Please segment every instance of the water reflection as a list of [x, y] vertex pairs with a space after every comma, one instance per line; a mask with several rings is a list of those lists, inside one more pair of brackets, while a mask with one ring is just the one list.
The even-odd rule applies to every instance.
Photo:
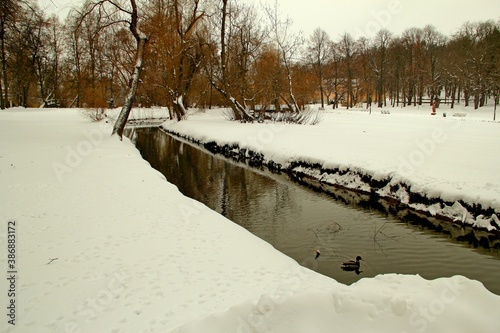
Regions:
[[[330, 196], [313, 191], [290, 181], [287, 177], [253, 169], [210, 154], [188, 144], [175, 139], [156, 129], [137, 129], [135, 138], [136, 144], [142, 155], [155, 168], [161, 172], [186, 195], [202, 202], [271, 244], [303, 265], [348, 284], [363, 278], [383, 273], [419, 274], [428, 279], [459, 274], [481, 281], [492, 291], [500, 295], [500, 256], [497, 249], [476, 249], [455, 241], [458, 237], [454, 234], [464, 231], [453, 225], [445, 234], [432, 223], [426, 226], [416, 214], [395, 209], [383, 202], [374, 202], [348, 191], [338, 190], [332, 192], [335, 200]], [[363, 257], [362, 268], [352, 271], [343, 271], [341, 263], [358, 255]], [[316, 258], [318, 249], [322, 254]]]

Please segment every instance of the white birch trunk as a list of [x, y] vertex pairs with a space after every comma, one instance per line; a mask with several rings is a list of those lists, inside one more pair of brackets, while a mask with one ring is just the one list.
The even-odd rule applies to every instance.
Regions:
[[132, 77], [131, 85], [128, 92], [125, 102], [117, 119], [114, 126], [112, 134], [118, 134], [119, 138], [122, 139], [123, 132], [124, 128], [129, 116], [135, 97], [139, 83], [141, 70], [142, 69], [143, 53], [147, 40], [146, 36], [141, 36], [138, 42], [136, 54], [136, 63]]

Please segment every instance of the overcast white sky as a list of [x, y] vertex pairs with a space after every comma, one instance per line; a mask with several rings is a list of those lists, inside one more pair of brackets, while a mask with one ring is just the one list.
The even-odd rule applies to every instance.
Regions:
[[[438, 30], [446, 35], [454, 33], [466, 21], [500, 20], [500, 0], [278, 0], [281, 12], [294, 20], [294, 29], [303, 31], [305, 37], [311, 35], [315, 28], [319, 27], [326, 31], [334, 40], [345, 32], [349, 32], [355, 37], [363, 36], [372, 37], [380, 28], [385, 28], [398, 35], [407, 28], [414, 27], [423, 27], [428, 24], [433, 24]], [[64, 17], [72, 5], [82, 2], [84, 0], [38, 0], [41, 7], [49, 13], [58, 13]], [[250, 3], [255, 3], [258, 7], [260, 3], [274, 4], [274, 0], [235, 0]]]

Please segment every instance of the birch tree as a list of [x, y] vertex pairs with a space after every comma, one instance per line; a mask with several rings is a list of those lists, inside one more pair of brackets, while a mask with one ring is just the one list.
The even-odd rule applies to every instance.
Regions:
[[131, 78], [131, 82], [125, 102], [115, 123], [112, 134], [117, 134], [121, 140], [124, 128], [129, 116], [139, 83], [140, 76], [142, 68], [143, 56], [145, 47], [148, 40], [147, 36], [139, 29], [139, 21], [137, 5], [135, 0], [130, 0], [131, 9], [125, 9], [112, 3], [116, 7], [120, 10], [130, 15], [129, 28], [136, 42], [137, 46], [135, 57], [136, 61], [134, 70]]
[[123, 131], [131, 111], [138, 87], [142, 68], [144, 51], [146, 45], [148, 41], [148, 37], [140, 30], [139, 11], [135, 0], [129, 0], [128, 5], [126, 1], [121, 2], [110, 0], [102, 0], [95, 2], [91, 2], [87, 4], [86, 9], [83, 13], [82, 20], [87, 16], [95, 12], [98, 16], [102, 29], [117, 24], [128, 24], [131, 33], [136, 43], [135, 58], [135, 64], [132, 73], [125, 101], [120, 113], [116, 120], [113, 128], [112, 135], [117, 134], [121, 141], [123, 135]]
[[325, 93], [324, 84], [325, 68], [327, 64], [331, 58], [331, 53], [332, 49], [331, 44], [332, 42], [329, 36], [325, 31], [320, 28], [314, 29], [314, 31], [309, 40], [308, 51], [309, 61], [312, 65], [318, 80], [318, 84], [320, 92], [321, 102], [321, 108], [324, 109], [324, 97]]
[[300, 48], [304, 41], [300, 33], [296, 33], [292, 32], [293, 21], [288, 17], [284, 19], [280, 18], [278, 5], [276, 1], [274, 7], [270, 8], [265, 8], [270, 22], [271, 37], [277, 48], [280, 60], [285, 70], [288, 86], [288, 91], [287, 96], [282, 95], [281, 97], [288, 107], [293, 112], [299, 112], [300, 110], [293, 91], [292, 70], [293, 62]]

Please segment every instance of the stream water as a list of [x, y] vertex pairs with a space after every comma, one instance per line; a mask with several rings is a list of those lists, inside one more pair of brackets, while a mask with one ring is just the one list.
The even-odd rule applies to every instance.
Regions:
[[[156, 169], [163, 173], [168, 181], [176, 185], [182, 193], [205, 204], [269, 243], [301, 264], [343, 283], [350, 284], [364, 277], [372, 277], [382, 273], [418, 274], [428, 279], [461, 275], [481, 281], [490, 291], [500, 295], [500, 253], [498, 248], [487, 249], [467, 242], [458, 242], [451, 232], [437, 231], [441, 228], [429, 227], [407, 214], [403, 217], [397, 212], [384, 211], [368, 205], [354, 193], [340, 190], [338, 195], [334, 196], [314, 191], [291, 181], [287, 175], [279, 175], [247, 166], [210, 153], [200, 148], [174, 138], [155, 128], [140, 128], [129, 133], [143, 157]], [[359, 256], [363, 258], [359, 272], [341, 270], [341, 262]], [[315, 250], [321, 250], [319, 258], [315, 260]]]

